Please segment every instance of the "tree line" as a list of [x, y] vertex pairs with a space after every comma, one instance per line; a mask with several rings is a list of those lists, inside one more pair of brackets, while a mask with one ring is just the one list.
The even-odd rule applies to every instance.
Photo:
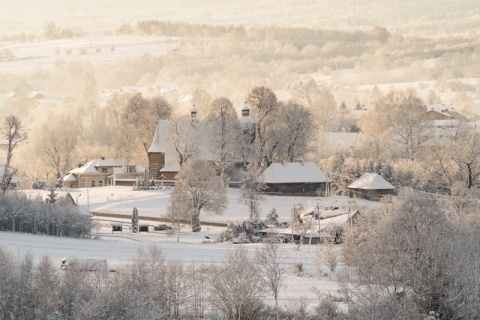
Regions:
[[93, 224], [90, 216], [79, 213], [79, 209], [66, 199], [56, 199], [57, 194], [52, 190], [47, 198], [42, 198], [41, 196], [31, 197], [21, 191], [15, 192], [10, 191], [4, 194], [0, 194], [0, 230], [5, 231], [20, 232], [36, 234], [43, 234], [55, 236], [74, 237], [89, 237]]

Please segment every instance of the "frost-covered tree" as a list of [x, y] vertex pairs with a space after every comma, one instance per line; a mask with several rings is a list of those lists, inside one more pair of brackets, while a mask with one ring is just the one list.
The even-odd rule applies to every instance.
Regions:
[[240, 133], [239, 128], [239, 123], [237, 114], [230, 100], [224, 97], [214, 99], [211, 104], [209, 114], [207, 115], [208, 125], [208, 150], [215, 156], [215, 160], [219, 163], [220, 169], [220, 176], [227, 186], [228, 183], [226, 173], [231, 167], [236, 157], [236, 149], [238, 138]]
[[139, 220], [138, 214], [138, 210], [135, 206], [133, 209], [132, 216], [132, 231], [133, 233], [137, 233], [139, 228], [138, 222]]
[[277, 98], [271, 89], [263, 86], [255, 87], [249, 94], [247, 102], [252, 108], [251, 113], [255, 126], [255, 144], [258, 156], [262, 162], [268, 163], [265, 152], [268, 135], [266, 131], [265, 121], [276, 111], [278, 107]]
[[181, 225], [186, 221], [190, 219], [192, 215], [192, 207], [189, 201], [184, 201], [187, 199], [188, 195], [185, 190], [176, 189], [174, 193], [173, 191], [170, 198], [170, 205], [167, 210], [167, 216], [173, 223], [177, 228], [177, 242], [179, 242]]
[[270, 212], [267, 213], [265, 222], [266, 222], [267, 225], [270, 225], [276, 227], [279, 225], [279, 220], [278, 222], [279, 217], [277, 212], [275, 208], [272, 208]]
[[283, 123], [283, 134], [284, 156], [283, 160], [290, 162], [301, 160], [304, 160], [306, 154], [308, 153], [311, 142], [315, 136], [316, 128], [312, 111], [299, 104], [298, 104], [291, 101], [280, 107], [277, 118]]
[[177, 181], [171, 196], [176, 200], [178, 195], [178, 200], [186, 202], [190, 205], [191, 211], [192, 231], [197, 232], [201, 230], [200, 214], [202, 210], [215, 214], [223, 214], [227, 206], [227, 195], [223, 182], [212, 165], [207, 161], [199, 159], [192, 159], [184, 165], [177, 176]]
[[293, 91], [295, 98], [306, 106], [309, 107], [315, 118], [315, 121], [320, 131], [324, 132], [328, 130], [329, 124], [336, 114], [337, 112], [335, 99], [329, 87], [320, 86], [312, 79], [306, 82], [301, 82], [295, 86]]
[[259, 277], [258, 270], [244, 247], [241, 246], [230, 253], [224, 265], [214, 266], [212, 268], [210, 280], [212, 291], [212, 305], [223, 313], [224, 319], [233, 320], [253, 320], [258, 319], [263, 306], [261, 299], [262, 290], [259, 284]]
[[422, 136], [425, 134], [428, 124], [421, 116], [427, 111], [423, 102], [418, 96], [417, 92], [413, 89], [408, 89], [404, 91], [391, 91], [386, 95], [381, 97], [372, 111], [368, 116], [370, 119], [370, 124], [375, 123], [375, 126], [369, 126], [376, 129], [377, 133], [387, 132], [388, 138], [398, 146], [404, 147], [401, 156], [410, 159], [415, 159]]
[[167, 129], [169, 138], [172, 142], [173, 148], [172, 152], [176, 157], [181, 167], [183, 167], [188, 160], [198, 155], [200, 148], [200, 129], [196, 119], [192, 119], [190, 116], [184, 115], [171, 120]]
[[81, 130], [78, 123], [71, 122], [68, 116], [59, 115], [57, 116], [52, 116], [49, 123], [45, 123], [41, 127], [36, 129], [36, 134], [32, 136], [32, 142], [34, 142], [36, 154], [41, 157], [45, 165], [53, 171], [56, 179], [62, 178], [66, 172], [72, 168], [75, 151], [79, 141], [79, 133]]
[[3, 139], [7, 141], [7, 155], [6, 157], [0, 184], [4, 194], [12, 185], [12, 180], [13, 176], [17, 173], [17, 169], [13, 169], [11, 166], [12, 156], [13, 158], [13, 152], [18, 143], [26, 139], [26, 136], [22, 136], [22, 123], [20, 119], [13, 115], [5, 117], [3, 125], [1, 128], [1, 135]]
[[266, 188], [266, 184], [261, 178], [261, 171], [255, 163], [252, 163], [247, 166], [246, 170], [242, 172], [241, 183], [241, 196], [239, 201], [245, 204], [249, 207], [249, 220], [258, 220], [260, 213], [261, 203], [264, 199], [264, 195], [262, 193]]
[[283, 266], [285, 257], [285, 253], [282, 251], [280, 242], [276, 241], [264, 241], [259, 249], [256, 250], [255, 260], [259, 271], [261, 288], [275, 299], [275, 311], [276, 319], [280, 320], [278, 301], [280, 292], [284, 282], [286, 274], [285, 270]]

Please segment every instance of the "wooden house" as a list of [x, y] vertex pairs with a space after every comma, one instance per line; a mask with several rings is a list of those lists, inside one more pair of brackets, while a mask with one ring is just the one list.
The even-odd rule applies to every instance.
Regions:
[[102, 157], [99, 159], [95, 159], [85, 164], [79, 164], [77, 168], [71, 170], [63, 179], [67, 187], [75, 188], [76, 187], [82, 188], [87, 187], [100, 187], [108, 185], [134, 185], [138, 179], [144, 179], [145, 175], [145, 168], [123, 160], [117, 159], [106, 159]]
[[273, 163], [262, 173], [261, 177], [267, 185], [267, 189], [264, 193], [271, 194], [297, 195], [314, 196], [324, 196], [326, 193], [327, 186], [330, 182], [325, 174], [312, 162], [292, 162], [288, 163]]
[[348, 186], [350, 198], [356, 197], [365, 199], [370, 200], [379, 200], [386, 195], [394, 195], [396, 191], [396, 188], [379, 175], [375, 173], [365, 173], [358, 179]]

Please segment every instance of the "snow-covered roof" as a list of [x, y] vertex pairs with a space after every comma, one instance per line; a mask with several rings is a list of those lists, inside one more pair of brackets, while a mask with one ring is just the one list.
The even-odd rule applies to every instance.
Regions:
[[292, 162], [288, 163], [274, 163], [269, 166], [262, 174], [265, 183], [313, 183], [326, 182], [327, 178], [325, 174], [317, 167], [315, 163], [311, 162]]
[[393, 186], [382, 177], [375, 173], [366, 173], [347, 187], [351, 189], [381, 190], [392, 189], [396, 188]]
[[69, 174], [63, 177], [63, 181], [66, 182], [72, 182], [77, 181], [76, 177], [71, 173], [69, 173]]
[[[121, 159], [95, 159], [91, 161], [78, 168], [77, 168], [70, 170], [70, 173], [77, 174], [82, 174], [99, 173], [97, 169], [97, 168], [102, 167], [121, 167], [126, 165], [127, 163], [125, 160]], [[129, 163], [130, 166], [135, 164]]]
[[36, 91], [32, 91], [29, 95], [30, 98], [33, 99], [40, 99], [45, 97], [45, 96], [42, 92]]
[[166, 152], [168, 144], [167, 143], [168, 129], [168, 125], [169, 121], [167, 120], [159, 120], [155, 133], [152, 143], [148, 151], [148, 153], [155, 152]]
[[179, 163], [175, 162], [167, 164], [164, 168], [163, 168], [159, 171], [162, 172], [179, 172], [181, 168], [180, 167]]

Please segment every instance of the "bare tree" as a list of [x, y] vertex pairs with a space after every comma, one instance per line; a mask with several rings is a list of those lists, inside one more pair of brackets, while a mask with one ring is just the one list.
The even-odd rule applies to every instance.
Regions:
[[170, 205], [167, 210], [168, 217], [177, 228], [177, 242], [179, 242], [181, 225], [186, 221], [192, 216], [192, 207], [189, 201], [185, 201], [186, 198], [187, 200], [189, 195], [186, 190], [176, 189], [175, 192], [172, 192], [170, 201]]
[[314, 123], [313, 115], [311, 110], [291, 101], [279, 109], [278, 117], [280, 121], [284, 123], [284, 138], [283, 143], [285, 147], [285, 160], [291, 162], [298, 160], [303, 158], [309, 150], [309, 144], [313, 138], [316, 127]]
[[62, 178], [66, 171], [70, 170], [72, 168], [74, 152], [75, 152], [78, 142], [78, 137], [80, 129], [74, 125], [69, 125], [67, 117], [60, 116], [51, 118], [51, 122], [43, 125], [33, 139], [37, 141], [37, 154], [42, 157], [45, 164], [55, 172], [55, 176], [57, 179]]
[[275, 309], [276, 319], [280, 320], [278, 305], [278, 298], [285, 279], [285, 270], [282, 266], [283, 261], [285, 258], [285, 254], [281, 249], [281, 245], [279, 241], [273, 241], [274, 237], [263, 242], [261, 248], [257, 249], [255, 259], [260, 272], [260, 285], [266, 293], [274, 297], [275, 301]]
[[404, 146], [404, 157], [408, 159], [413, 159], [416, 157], [420, 140], [428, 125], [421, 115], [426, 112], [426, 108], [414, 89], [409, 89], [405, 91], [392, 91], [378, 101], [373, 114], [378, 113], [380, 120], [390, 133], [390, 138], [395, 142]]
[[[456, 260], [455, 235], [462, 230], [455, 229], [443, 211], [434, 200], [422, 199], [410, 199], [406, 203], [390, 204], [385, 202], [367, 217], [360, 221], [355, 230], [349, 230], [344, 238], [343, 254], [351, 276], [349, 283], [344, 287], [352, 297], [352, 307], [357, 304], [378, 305], [389, 305], [395, 307], [410, 306], [402, 311], [416, 310], [418, 316], [433, 311], [441, 312], [442, 318], [455, 318], [457, 308], [451, 304], [450, 292], [458, 290], [465, 294], [459, 281], [464, 277], [457, 273], [458, 264], [454, 267], [452, 262]], [[459, 264], [472, 271], [469, 260], [462, 260]]]
[[266, 132], [265, 121], [269, 116], [275, 112], [278, 106], [277, 99], [275, 95], [272, 90], [266, 87], [260, 86], [262, 87], [255, 87], [249, 94], [247, 101], [252, 107], [253, 118], [255, 123], [255, 143], [258, 154], [262, 161], [268, 162], [265, 156], [265, 148], [267, 136]]
[[189, 116], [183, 116], [173, 119], [169, 122], [168, 131], [169, 138], [172, 142], [174, 150], [172, 150], [176, 157], [181, 167], [183, 167], [188, 160], [198, 155], [200, 148], [200, 132], [198, 124], [195, 119], [193, 119]]
[[138, 141], [143, 145], [145, 151], [148, 155], [148, 150], [153, 137], [158, 120], [154, 113], [148, 100], [140, 94], [131, 96], [123, 112], [123, 125], [127, 128], [122, 128], [125, 130], [131, 130], [136, 133]]
[[246, 249], [241, 246], [231, 252], [223, 266], [212, 266], [210, 282], [211, 283], [212, 305], [223, 313], [225, 319], [232, 320], [254, 320], [259, 318], [259, 313], [263, 307], [261, 299], [261, 289], [259, 285], [259, 280], [258, 271], [252, 260], [248, 257]]
[[239, 201], [249, 206], [249, 220], [258, 220], [260, 213], [260, 203], [265, 199], [262, 193], [266, 188], [264, 181], [260, 177], [261, 171], [255, 163], [252, 163], [247, 166], [246, 170], [242, 172], [241, 197]]
[[295, 87], [293, 91], [296, 98], [310, 108], [314, 116], [318, 127], [321, 132], [325, 132], [328, 128], [329, 122], [333, 119], [337, 112], [335, 99], [331, 91], [328, 87], [316, 85], [318, 84], [312, 79], [307, 82], [301, 82]]
[[222, 214], [226, 208], [227, 202], [226, 190], [224, 186], [223, 182], [217, 174], [215, 168], [211, 166], [208, 162], [198, 159], [193, 159], [185, 164], [180, 172], [177, 176], [177, 180], [176, 185], [172, 193], [173, 197], [184, 195], [184, 201], [190, 204], [191, 211], [192, 231], [197, 232], [201, 230], [200, 216], [201, 210], [205, 210], [210, 213], [217, 214]]
[[230, 100], [226, 98], [222, 97], [216, 99], [211, 103], [210, 112], [206, 118], [209, 122], [208, 143], [208, 147], [210, 151], [214, 155], [220, 166], [220, 175], [226, 186], [228, 183], [225, 175], [227, 170], [231, 167], [236, 155], [236, 146], [238, 137], [240, 133], [238, 117]]
[[473, 187], [476, 183], [477, 179], [480, 175], [480, 134], [476, 132], [471, 132], [466, 134], [460, 135], [451, 141], [450, 145], [447, 152], [455, 163], [457, 166], [459, 179], [465, 182], [465, 187], [469, 189]]
[[160, 96], [155, 96], [149, 100], [150, 107], [155, 117], [152, 121], [154, 124], [158, 123], [158, 120], [163, 119], [168, 119], [171, 117], [172, 111], [173, 110], [172, 106], [164, 97]]
[[22, 127], [22, 123], [20, 119], [13, 115], [5, 117], [1, 133], [2, 137], [7, 140], [8, 144], [7, 149], [7, 155], [5, 163], [1, 183], [1, 187], [4, 194], [11, 187], [12, 181], [13, 176], [17, 173], [17, 169], [11, 169], [11, 161], [13, 156], [13, 152], [18, 143], [19, 143], [26, 139], [26, 137], [21, 131]]

